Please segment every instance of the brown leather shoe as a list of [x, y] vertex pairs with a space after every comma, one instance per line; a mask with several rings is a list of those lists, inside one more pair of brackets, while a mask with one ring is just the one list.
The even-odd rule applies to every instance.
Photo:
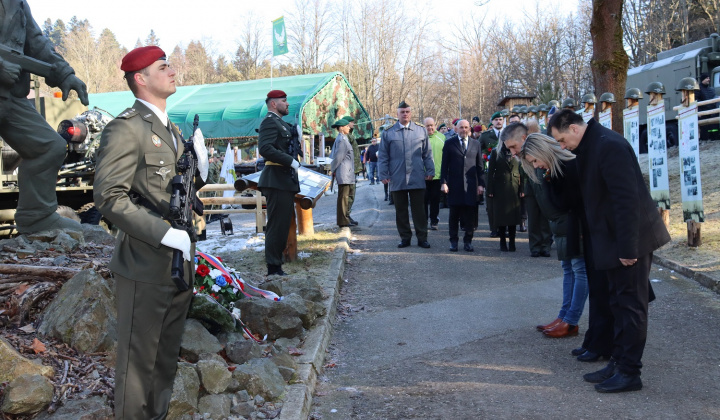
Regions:
[[561, 318], [557, 318], [550, 323], [545, 325], [537, 325], [536, 328], [537, 330], [543, 332], [541, 331], [552, 328], [561, 322], [562, 322], [562, 319]]
[[577, 325], [571, 325], [565, 322], [561, 322], [552, 328], [544, 330], [543, 333], [545, 336], [553, 338], [560, 338], [578, 335], [578, 331], [579, 329]]

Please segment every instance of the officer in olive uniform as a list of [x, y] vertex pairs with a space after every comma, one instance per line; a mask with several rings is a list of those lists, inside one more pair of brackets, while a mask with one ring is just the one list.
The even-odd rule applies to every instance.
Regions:
[[297, 170], [300, 166], [296, 156], [290, 156], [289, 151], [293, 127], [281, 118], [288, 114], [287, 94], [280, 90], [272, 90], [267, 94], [266, 102], [268, 113], [261, 123], [259, 130], [259, 153], [265, 158], [265, 166], [262, 172], [257, 186], [267, 198], [267, 223], [265, 253], [268, 275], [285, 275], [282, 269], [283, 251], [286, 247], [289, 230], [294, 213], [294, 195], [300, 191]]
[[[504, 119], [501, 112], [498, 111], [492, 114], [490, 128], [482, 133], [479, 139], [483, 153], [484, 154], [489, 157], [492, 151], [497, 145], [500, 134], [504, 123]], [[491, 211], [493, 198], [488, 196], [487, 189], [485, 201], [486, 205], [486, 211], [488, 215], [488, 220], [490, 231], [490, 237], [497, 237], [497, 228], [494, 223], [493, 212]], [[483, 176], [485, 183], [489, 182], [485, 173]], [[487, 162], [485, 165], [487, 170]]]
[[[109, 266], [115, 277], [118, 327], [118, 337], [115, 382], [115, 419], [164, 419], [168, 411], [186, 315], [192, 298], [194, 270], [194, 247], [186, 230], [172, 228], [165, 219], [168, 215], [173, 176], [176, 172], [176, 164], [183, 151], [183, 138], [175, 126], [170, 123], [165, 109], [167, 97], [175, 92], [175, 72], [167, 63], [165, 53], [156, 46], [135, 48], [123, 58], [121, 66], [131, 90], [137, 99], [132, 108], [127, 109], [105, 127], [98, 151], [94, 190], [95, 203], [100, 212], [120, 230]], [[184, 279], [189, 288], [181, 292], [171, 279], [172, 256], [175, 250], [182, 251], [184, 260]]]
[[[350, 131], [347, 136], [348, 140], [352, 147], [354, 162], [354, 166], [355, 176], [362, 172], [363, 168], [358, 144], [353, 134], [353, 131], [355, 126], [354, 119], [348, 115], [342, 118], [348, 121], [348, 126], [350, 127]], [[350, 225], [356, 226], [359, 224], [350, 215], [355, 198], [356, 192], [356, 184], [352, 182], [350, 189], [350, 194], [348, 198], [348, 217], [350, 221]]]
[[[0, 58], [0, 137], [24, 159], [18, 169], [19, 195], [15, 219], [19, 233], [28, 233], [55, 228], [81, 229], [79, 224], [69, 219], [60, 217], [56, 212], [57, 202], [55, 187], [57, 176], [67, 150], [67, 144], [27, 100], [30, 88], [30, 73], [17, 64]], [[0, 43], [27, 56], [44, 62], [52, 66], [48, 75], [43, 75], [47, 84], [61, 89], [64, 101], [71, 90], [75, 90], [84, 105], [88, 105], [87, 89], [84, 83], [76, 77], [72, 68], [55, 50], [51, 42], [45, 37], [32, 16], [27, 2], [23, 0], [1, 0], [0, 8]]]

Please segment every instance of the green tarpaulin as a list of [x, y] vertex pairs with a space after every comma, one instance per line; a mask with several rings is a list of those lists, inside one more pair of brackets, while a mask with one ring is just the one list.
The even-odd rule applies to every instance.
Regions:
[[[183, 133], [189, 133], [195, 114], [199, 114], [201, 130], [206, 138], [230, 138], [257, 137], [256, 131], [267, 112], [265, 102], [266, 94], [273, 89], [284, 90], [288, 96], [289, 114], [284, 119], [293, 125], [301, 121], [304, 134], [323, 134], [330, 137], [335, 137], [335, 130], [329, 127], [335, 120], [348, 114], [356, 120], [355, 137], [368, 139], [372, 137], [373, 127], [369, 116], [344, 76], [338, 72], [327, 73], [281, 77], [270, 79], [179, 87], [174, 95], [168, 98], [167, 110], [171, 120], [180, 127]], [[131, 91], [90, 94], [90, 108], [98, 107], [116, 116], [135, 101]]]

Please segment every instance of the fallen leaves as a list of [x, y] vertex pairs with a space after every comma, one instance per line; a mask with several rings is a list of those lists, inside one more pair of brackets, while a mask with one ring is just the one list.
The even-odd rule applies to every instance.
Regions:
[[294, 356], [298, 356], [306, 354], [303, 351], [298, 349], [294, 347], [287, 347], [287, 349], [290, 355]]
[[19, 296], [20, 295], [21, 295], [29, 288], [29, 284], [27, 283], [23, 283], [16, 288], [14, 293]]
[[36, 338], [33, 341], [32, 345], [29, 347], [36, 353], [34, 354], [44, 353], [46, 350], [46, 346], [41, 341]]

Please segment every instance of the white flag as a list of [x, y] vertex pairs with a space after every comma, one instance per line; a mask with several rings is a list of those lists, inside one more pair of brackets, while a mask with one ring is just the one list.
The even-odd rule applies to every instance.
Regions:
[[[229, 185], [233, 185], [236, 180], [236, 174], [234, 164], [234, 152], [229, 143], [224, 156], [223, 164], [219, 176], [225, 179], [225, 183]], [[228, 190], [223, 192], [223, 197], [233, 197], [235, 192], [234, 190]], [[227, 207], [223, 204], [223, 208]]]

